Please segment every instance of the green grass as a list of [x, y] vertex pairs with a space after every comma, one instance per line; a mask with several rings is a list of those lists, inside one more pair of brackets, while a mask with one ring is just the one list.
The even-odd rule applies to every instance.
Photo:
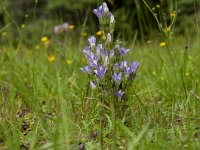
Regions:
[[[22, 146], [32, 149], [78, 149], [78, 143], [84, 143], [87, 149], [110, 149], [113, 142], [113, 137], [117, 138], [115, 143], [119, 149], [200, 149], [200, 127], [199, 123], [200, 119], [200, 102], [196, 96], [192, 95], [192, 91], [199, 96], [200, 84], [200, 49], [198, 40], [194, 38], [186, 44], [184, 38], [178, 37], [168, 43], [166, 47], [159, 47], [159, 41], [155, 40], [152, 43], [144, 45], [134, 44], [130, 58], [141, 62], [137, 76], [131, 88], [128, 98], [126, 112], [124, 118], [116, 118], [115, 124], [112, 124], [111, 113], [90, 94], [90, 97], [84, 97], [88, 79], [86, 75], [80, 71], [80, 67], [84, 66], [83, 56], [81, 51], [85, 44], [78, 45], [73, 42], [74, 38], [66, 44], [66, 48], [60, 50], [56, 43], [57, 41], [52, 42], [49, 48], [45, 49], [42, 44], [40, 50], [23, 46], [17, 48], [7, 45], [1, 45], [0, 58], [1, 70], [0, 75], [1, 97], [0, 105], [1, 109], [0, 116], [0, 149], [18, 149]], [[56, 57], [55, 62], [48, 62], [46, 55], [47, 51]], [[65, 62], [69, 59], [73, 62], [70, 65]], [[116, 129], [115, 136], [113, 132], [114, 125]], [[188, 50], [184, 49], [188, 43]], [[96, 131], [98, 131], [99, 135], [95, 135]]]

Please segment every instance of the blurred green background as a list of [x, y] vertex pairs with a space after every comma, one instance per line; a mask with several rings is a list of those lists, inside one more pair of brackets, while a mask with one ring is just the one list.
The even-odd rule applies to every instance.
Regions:
[[[96, 17], [91, 10], [95, 8], [104, 1], [102, 0], [76, 0], [78, 1], [70, 0], [28, 0], [0, 0], [0, 32], [6, 31], [10, 33], [12, 38], [13, 36], [16, 41], [18, 36], [20, 27], [24, 24], [26, 25], [26, 34], [28, 39], [31, 39], [34, 28], [33, 29], [34, 23], [34, 11], [36, 2], [37, 2], [36, 9], [36, 18], [35, 25], [36, 23], [35, 34], [41, 36], [41, 34], [50, 35], [52, 34], [53, 27], [64, 22], [68, 22], [71, 24], [75, 25], [77, 33], [83, 30], [89, 34], [94, 34], [98, 29], [98, 21]], [[153, 0], [146, 0], [145, 2], [148, 4], [149, 8], [144, 4], [143, 0], [107, 0], [108, 5], [115, 17], [117, 21], [116, 32], [119, 37], [126, 40], [132, 38], [137, 34], [138, 39], [144, 41], [150, 39], [150, 37], [157, 35], [158, 28], [158, 24], [155, 20], [155, 15], [158, 18], [160, 25], [163, 29], [168, 27], [172, 23], [173, 32], [182, 35], [189, 32], [194, 33], [196, 32], [196, 28], [199, 24], [200, 16], [200, 4], [199, 0]], [[154, 13], [154, 17], [152, 13]]]

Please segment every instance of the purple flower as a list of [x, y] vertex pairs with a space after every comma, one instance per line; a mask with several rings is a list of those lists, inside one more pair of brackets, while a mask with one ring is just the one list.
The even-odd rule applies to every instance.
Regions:
[[121, 56], [125, 55], [126, 54], [131, 50], [129, 49], [127, 49], [119, 47], [118, 50]]
[[93, 11], [98, 18], [102, 17], [105, 13], [109, 12], [109, 10], [106, 3], [105, 2], [98, 8], [93, 10]]
[[89, 61], [98, 60], [98, 57], [93, 53], [88, 54], [90, 55], [86, 55], [86, 59]]
[[124, 93], [122, 90], [119, 90], [117, 94], [117, 96], [120, 100], [121, 99]]
[[132, 67], [125, 67], [124, 69], [124, 73], [128, 75], [132, 73], [133, 72], [131, 68]]
[[108, 57], [108, 52], [109, 51], [105, 50], [106, 51], [102, 50], [101, 53], [102, 58], [106, 57], [107, 55]]
[[120, 64], [120, 68], [122, 69], [127, 67], [127, 63], [128, 64], [126, 60], [122, 61]]
[[98, 61], [99, 60], [95, 59], [91, 61], [89, 65], [89, 66], [94, 67], [98, 66]]
[[130, 67], [125, 67], [124, 70], [125, 74], [130, 75], [128, 74], [135, 73], [138, 68], [139, 64], [139, 62], [131, 62], [130, 65]]
[[110, 58], [112, 58], [113, 57], [115, 53], [114, 54], [114, 50], [113, 48], [110, 52]]
[[133, 73], [137, 70], [139, 66], [139, 62], [131, 62], [130, 65], [131, 69]]
[[90, 47], [89, 46], [85, 46], [85, 50], [84, 48], [83, 53], [89, 55], [90, 53]]
[[84, 68], [80, 68], [81, 70], [88, 74], [92, 73], [89, 71], [91, 71], [91, 67], [89, 66], [85, 66]]
[[95, 36], [90, 36], [92, 37], [88, 38], [88, 41], [91, 47], [94, 46], [95, 46], [96, 40]]
[[120, 72], [119, 74], [115, 73], [114, 74], [112, 77], [113, 77], [113, 80], [117, 83], [119, 83], [121, 81], [122, 77], [122, 73]]
[[94, 70], [95, 74], [100, 78], [102, 78], [105, 74], [107, 70], [108, 69], [103, 66], [99, 66], [98, 70]]

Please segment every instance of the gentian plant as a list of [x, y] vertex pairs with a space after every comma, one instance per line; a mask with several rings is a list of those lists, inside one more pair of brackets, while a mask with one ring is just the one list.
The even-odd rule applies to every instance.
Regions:
[[128, 88], [131, 84], [136, 76], [136, 72], [139, 66], [139, 62], [129, 62], [126, 60], [126, 56], [130, 51], [130, 49], [127, 49], [120, 46], [119, 43], [113, 41], [113, 36], [115, 25], [115, 20], [113, 14], [109, 10], [106, 3], [103, 3], [99, 8], [92, 10], [99, 19], [100, 29], [103, 33], [106, 38], [101, 41], [97, 41], [94, 35], [88, 38], [88, 45], [84, 48], [83, 52], [87, 60], [87, 66], [80, 69], [87, 74], [88, 74], [90, 81], [89, 80], [90, 87], [96, 91], [99, 98], [104, 104], [108, 104], [111, 99], [115, 105], [119, 105], [119, 101], [126, 100], [125, 94]]

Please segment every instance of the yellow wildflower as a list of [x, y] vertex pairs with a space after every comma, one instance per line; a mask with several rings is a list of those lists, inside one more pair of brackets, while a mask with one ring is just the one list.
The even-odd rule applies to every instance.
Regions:
[[82, 33], [81, 31], [81, 36], [87, 36], [88, 35], [84, 30]]
[[21, 26], [22, 29], [26, 28], [26, 26], [27, 25], [23, 24]]
[[48, 56], [48, 61], [50, 62], [54, 62], [56, 60], [55, 56], [51, 55]]
[[69, 66], [70, 65], [72, 64], [72, 61], [68, 59], [66, 62]]
[[166, 42], [160, 42], [160, 46], [162, 47], [166, 46]]
[[5, 32], [2, 32], [2, 36], [5, 37], [7, 36], [7, 32], [3, 31]]
[[161, 79], [162, 80], [166, 79], [162, 76]]
[[43, 36], [41, 40], [41, 41], [45, 43], [46, 42], [49, 40], [47, 36]]
[[50, 41], [47, 36], [43, 36], [41, 40], [44, 44], [45, 48], [49, 48], [48, 47], [50, 43]]
[[170, 17], [175, 17], [176, 15], [176, 11], [172, 11], [171, 13], [170, 11]]
[[71, 25], [70, 24], [69, 29], [73, 30], [75, 27], [75, 25]]
[[102, 36], [103, 34], [103, 32], [102, 31], [98, 31], [97, 33], [96, 31], [96, 36]]
[[39, 50], [40, 49], [40, 45], [36, 45], [35, 48], [35, 49]]

